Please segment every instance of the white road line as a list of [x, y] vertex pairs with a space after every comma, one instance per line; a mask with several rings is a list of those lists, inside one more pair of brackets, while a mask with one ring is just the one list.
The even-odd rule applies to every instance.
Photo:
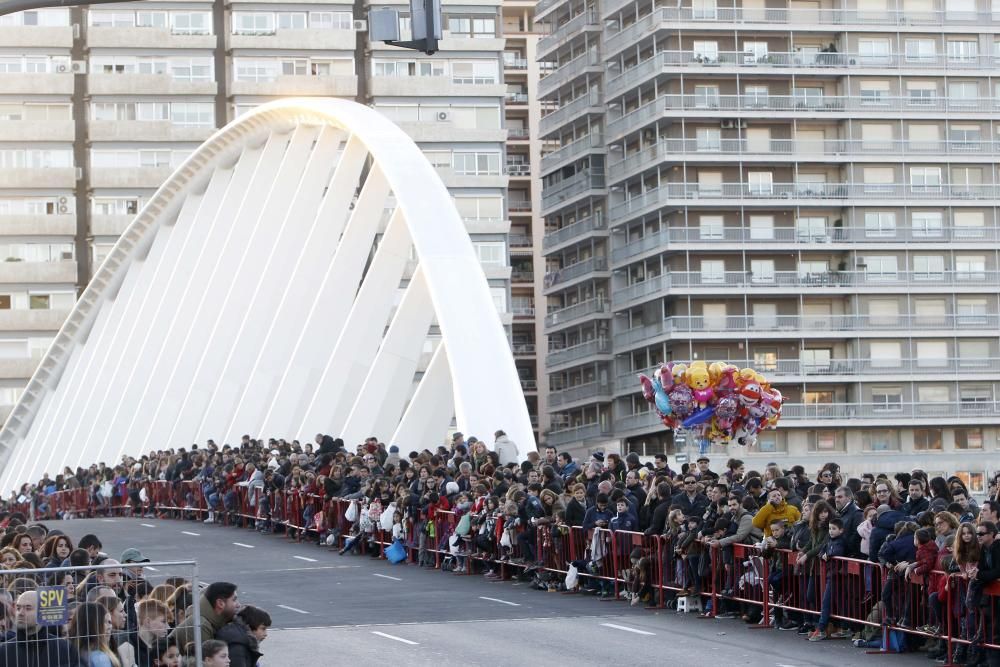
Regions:
[[308, 562], [317, 562], [317, 559], [301, 556], [295, 555], [297, 556], [293, 556], [293, 558], [301, 560]]
[[158, 569], [154, 567], [144, 566], [144, 569], [152, 572], [156, 572], [160, 571]]
[[113, 519], [102, 519], [103, 522], [114, 522], [117, 520]]
[[200, 534], [195, 532], [187, 531], [180, 531], [184, 534], [191, 536], [200, 536]]
[[242, 543], [237, 542], [233, 542], [234, 545], [237, 546], [250, 549], [256, 548], [252, 545], [250, 545]]
[[625, 626], [608, 623], [601, 623], [600, 625], [606, 627], [620, 630], [637, 634], [651, 636], [655, 636], [655, 633], [645, 631], [632, 628]]
[[372, 634], [380, 636], [385, 638], [403, 643], [410, 645], [419, 645], [419, 643], [399, 637], [385, 633], [377, 631], [372, 631]]
[[284, 605], [277, 605], [277, 607], [285, 609], [294, 612], [305, 615], [309, 615], [311, 613], [306, 611], [292, 607]]
[[152, 528], [156, 528], [156, 526], [152, 524], [145, 523], [141, 523], [140, 525], [146, 527]]
[[484, 600], [491, 601], [511, 606], [520, 606], [520, 604], [494, 598], [491, 597], [479, 596], [479, 598]]
[[392, 580], [397, 581], [402, 581], [402, 579], [397, 577], [375, 573], [373, 573], [373, 576]]

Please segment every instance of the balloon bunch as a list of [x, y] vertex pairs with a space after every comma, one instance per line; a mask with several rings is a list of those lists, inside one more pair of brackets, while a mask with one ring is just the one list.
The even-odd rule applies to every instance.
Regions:
[[759, 430], [776, 427], [780, 417], [783, 398], [780, 392], [771, 386], [764, 376], [750, 368], [740, 368], [725, 362], [706, 363], [700, 360], [688, 364], [668, 362], [655, 371], [652, 378], [640, 373], [639, 379], [644, 398], [653, 405], [665, 426], [674, 430], [683, 428], [713, 443], [724, 444], [731, 442], [746, 446], [754, 446]]

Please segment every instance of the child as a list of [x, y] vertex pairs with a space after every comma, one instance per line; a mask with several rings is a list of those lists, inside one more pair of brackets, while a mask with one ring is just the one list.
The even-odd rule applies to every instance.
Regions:
[[208, 640], [203, 643], [202, 648], [203, 663], [204, 667], [230, 667], [230, 661], [228, 651], [228, 645], [224, 642], [217, 640]]
[[181, 655], [176, 644], [176, 640], [172, 638], [160, 640], [155, 656], [150, 663], [137, 663], [140, 664], [150, 664], [154, 667], [180, 667], [181, 663]]
[[[916, 548], [916, 560], [911, 563], [901, 563], [905, 578], [913, 583], [922, 584], [924, 578], [934, 570], [939, 549], [935, 540], [933, 531], [928, 528], [920, 528], [914, 534], [914, 544]], [[897, 625], [902, 628], [910, 628], [909, 617], [913, 591], [912, 587], [905, 587], [907, 593], [902, 613]]]
[[820, 557], [826, 564], [826, 582], [821, 603], [821, 613], [817, 627], [808, 637], [808, 641], [817, 641], [840, 636], [839, 630], [828, 634], [827, 630], [832, 612], [832, 602], [834, 583], [835, 558], [844, 556], [846, 552], [846, 545], [843, 533], [844, 527], [843, 520], [838, 517], [831, 518], [828, 525], [829, 539], [823, 547]]

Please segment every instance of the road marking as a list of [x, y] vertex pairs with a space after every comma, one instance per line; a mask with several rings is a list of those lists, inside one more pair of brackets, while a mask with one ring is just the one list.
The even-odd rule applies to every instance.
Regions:
[[277, 605], [277, 607], [285, 609], [294, 612], [305, 615], [309, 615], [311, 613], [306, 611], [285, 605], [281, 605]]
[[520, 604], [494, 598], [491, 597], [479, 596], [481, 599], [495, 602], [511, 606], [520, 606]]
[[373, 576], [392, 580], [397, 581], [402, 581], [402, 579], [397, 577], [375, 573], [373, 573]]
[[242, 543], [237, 542], [233, 542], [234, 545], [245, 548], [251, 549], [256, 548], [252, 545], [250, 545]]
[[103, 522], [114, 522], [117, 520], [113, 519], [102, 519]]
[[152, 572], [158, 572], [159, 570], [157, 568], [148, 566], [144, 566], [144, 570], [145, 569]]
[[419, 645], [419, 643], [399, 637], [385, 633], [377, 631], [372, 631], [372, 634], [380, 636], [385, 638], [403, 643], [410, 645]]
[[620, 630], [637, 634], [651, 636], [655, 636], [655, 633], [645, 631], [632, 628], [625, 626], [608, 623], [601, 623], [600, 625], [606, 627]]
[[317, 562], [317, 559], [301, 556], [295, 555], [297, 556], [293, 556], [293, 558], [301, 560], [308, 562]]
[[187, 531], [180, 531], [184, 534], [191, 536], [200, 536], [200, 534], [195, 532]]
[[152, 528], [156, 528], [156, 526], [152, 524], [145, 523], [141, 523], [140, 525], [145, 527]]

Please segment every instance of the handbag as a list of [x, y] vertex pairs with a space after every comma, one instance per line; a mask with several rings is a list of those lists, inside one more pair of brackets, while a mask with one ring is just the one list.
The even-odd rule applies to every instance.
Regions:
[[457, 536], [465, 536], [469, 534], [471, 529], [471, 518], [469, 513], [466, 513], [460, 518], [454, 532]]
[[384, 549], [386, 559], [390, 562], [394, 564], [404, 561], [406, 558], [406, 550], [402, 543], [399, 539], [397, 539]]

